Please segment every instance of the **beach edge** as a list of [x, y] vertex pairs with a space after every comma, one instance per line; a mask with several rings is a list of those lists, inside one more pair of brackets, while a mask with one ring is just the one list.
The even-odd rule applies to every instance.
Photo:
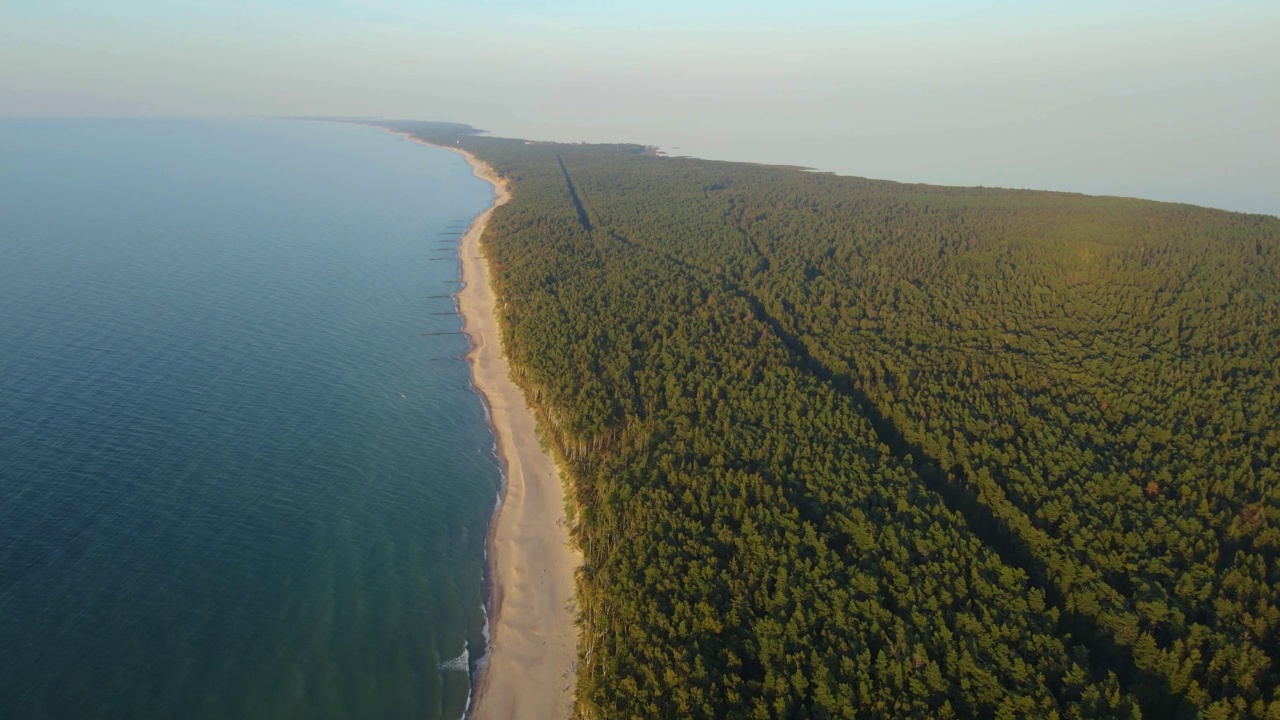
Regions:
[[575, 620], [575, 573], [582, 560], [569, 538], [561, 476], [553, 457], [540, 444], [535, 418], [520, 388], [514, 383], [503, 348], [495, 294], [480, 240], [493, 211], [511, 199], [510, 189], [491, 167], [464, 149], [426, 142], [408, 133], [395, 132], [406, 139], [459, 154], [468, 162], [474, 175], [493, 186], [494, 202], [474, 219], [459, 243], [463, 285], [456, 298], [470, 347], [467, 354], [473, 387], [486, 405], [496, 453], [504, 474], [501, 498], [488, 534], [488, 621], [490, 637], [485, 662], [475, 686], [469, 717], [479, 720], [496, 720], [568, 718], [572, 714], [576, 673], [578, 629]]

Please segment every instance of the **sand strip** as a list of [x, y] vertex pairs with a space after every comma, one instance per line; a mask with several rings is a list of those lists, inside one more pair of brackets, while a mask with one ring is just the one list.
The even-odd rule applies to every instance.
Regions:
[[477, 176], [494, 185], [495, 204], [475, 219], [462, 240], [461, 251], [464, 288], [458, 294], [459, 306], [472, 347], [467, 357], [472, 367], [473, 382], [488, 406], [499, 458], [505, 467], [505, 492], [490, 535], [489, 557], [492, 585], [489, 613], [491, 640], [487, 668], [480, 680], [472, 715], [475, 720], [556, 720], [570, 716], [575, 682], [577, 630], [574, 620], [574, 573], [582, 557], [571, 544], [564, 516], [563, 490], [555, 462], [540, 446], [533, 416], [513, 380], [502, 349], [494, 294], [479, 241], [492, 211], [511, 197], [505, 185], [488, 166], [460, 148], [436, 146], [463, 154]]

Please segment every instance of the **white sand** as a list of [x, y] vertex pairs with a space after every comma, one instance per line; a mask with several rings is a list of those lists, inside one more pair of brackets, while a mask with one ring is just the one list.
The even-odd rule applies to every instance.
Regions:
[[459, 148], [445, 147], [466, 157], [476, 175], [494, 185], [496, 198], [493, 206], [475, 219], [462, 241], [461, 251], [464, 288], [458, 295], [459, 306], [472, 347], [467, 357], [471, 363], [474, 383], [488, 405], [498, 453], [505, 466], [505, 492], [490, 537], [489, 557], [493, 587], [490, 611], [491, 644], [487, 669], [480, 681], [473, 714], [474, 720], [551, 720], [568, 717], [572, 711], [578, 631], [574, 621], [574, 572], [581, 563], [581, 555], [571, 544], [564, 516], [563, 488], [554, 461], [540, 446], [533, 416], [520, 389], [513, 383], [502, 348], [493, 290], [479, 241], [492, 211], [510, 198], [510, 193], [491, 168]]

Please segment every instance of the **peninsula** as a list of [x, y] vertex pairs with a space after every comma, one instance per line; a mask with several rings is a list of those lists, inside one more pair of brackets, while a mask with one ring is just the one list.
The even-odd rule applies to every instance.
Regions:
[[[495, 530], [497, 632], [478, 713], [504, 717], [571, 687], [562, 674], [577, 637], [573, 711], [580, 717], [1262, 717], [1280, 712], [1280, 591], [1273, 568], [1280, 538], [1280, 319], [1280, 219], [1176, 204], [1051, 192], [913, 185], [746, 164], [664, 157], [640, 145], [572, 145], [493, 138], [427, 123], [385, 123], [421, 139], [471, 153], [507, 183], [513, 198], [476, 227], [493, 296], [471, 314], [501, 336], [514, 379], [562, 467], [572, 537], [583, 556], [576, 587], [578, 629], [536, 618], [548, 602], [515, 589], [545, 558], [549, 585], [566, 589], [572, 553], [563, 554], [555, 499], [532, 494], [560, 488], [550, 468], [512, 481]], [[555, 653], [517, 654], [501, 632], [554, 644]], [[536, 448], [534, 423], [494, 419], [514, 433]], [[567, 713], [567, 693], [540, 707]], [[533, 552], [504, 575], [502, 560]], [[518, 407], [521, 392], [501, 394]]]

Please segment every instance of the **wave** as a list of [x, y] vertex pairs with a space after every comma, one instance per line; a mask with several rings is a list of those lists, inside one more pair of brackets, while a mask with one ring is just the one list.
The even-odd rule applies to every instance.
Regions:
[[461, 654], [456, 657], [444, 662], [439, 665], [440, 671], [447, 671], [470, 672], [470, 658], [469, 651], [465, 643]]

